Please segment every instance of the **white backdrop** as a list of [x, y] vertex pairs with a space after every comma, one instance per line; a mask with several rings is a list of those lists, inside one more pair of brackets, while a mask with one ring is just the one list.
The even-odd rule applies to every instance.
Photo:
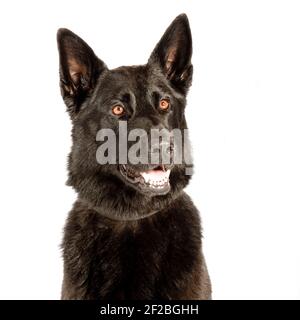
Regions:
[[176, 1], [111, 1], [12, 1], [0, 3], [0, 69], [1, 107], [0, 126], [0, 299], [59, 299], [62, 276], [62, 262], [59, 248], [64, 221], [75, 197], [73, 191], [64, 185], [66, 178], [66, 160], [70, 145], [70, 123], [58, 88], [58, 57], [56, 45], [56, 30], [60, 27], [70, 28], [88, 42], [109, 67], [145, 63], [150, 53], [168, 25], [180, 13], [185, 12], [189, 16], [194, 42], [194, 82], [189, 96], [187, 113], [193, 146], [196, 171], [188, 190], [201, 212], [204, 232], [204, 248], [212, 281], [214, 299], [300, 299], [300, 237], [299, 233], [300, 191], [300, 2], [287, 0], [217, 1], [212, 0]]

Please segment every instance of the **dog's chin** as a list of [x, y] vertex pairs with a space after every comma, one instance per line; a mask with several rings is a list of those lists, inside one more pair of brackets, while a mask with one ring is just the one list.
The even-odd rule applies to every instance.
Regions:
[[118, 166], [119, 173], [123, 181], [128, 185], [135, 189], [139, 192], [148, 196], [155, 196], [164, 195], [168, 194], [171, 189], [169, 178], [172, 167], [167, 168], [166, 166], [162, 165], [143, 171], [136, 170], [133, 166], [123, 165]]

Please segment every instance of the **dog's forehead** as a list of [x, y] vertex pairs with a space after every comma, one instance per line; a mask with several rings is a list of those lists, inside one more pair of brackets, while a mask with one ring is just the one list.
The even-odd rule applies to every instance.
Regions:
[[138, 93], [155, 90], [156, 87], [167, 87], [166, 83], [164, 78], [157, 75], [151, 71], [147, 65], [142, 65], [140, 66], [124, 66], [113, 69], [108, 72], [102, 82], [102, 83], [108, 90], [121, 91], [127, 89], [134, 93]]
[[146, 67], [144, 66], [125, 66], [110, 70], [110, 71], [107, 76], [107, 81], [111, 82], [111, 81], [117, 86], [125, 86], [132, 89], [136, 88], [140, 88], [141, 86], [145, 86], [148, 81], [148, 71]]

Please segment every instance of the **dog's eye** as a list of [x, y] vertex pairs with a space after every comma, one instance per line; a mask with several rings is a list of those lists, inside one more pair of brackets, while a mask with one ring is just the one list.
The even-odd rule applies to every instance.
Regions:
[[166, 99], [161, 99], [159, 103], [159, 108], [164, 111], [165, 111], [169, 110], [170, 106], [170, 101]]
[[125, 114], [125, 110], [124, 107], [123, 107], [120, 105], [115, 105], [112, 109], [112, 113], [115, 115], [120, 116]]

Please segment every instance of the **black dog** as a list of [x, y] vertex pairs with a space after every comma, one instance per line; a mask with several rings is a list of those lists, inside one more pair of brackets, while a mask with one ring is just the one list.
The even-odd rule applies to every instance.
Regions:
[[192, 40], [188, 19], [183, 13], [173, 21], [155, 48], [146, 65], [125, 67], [109, 70], [84, 41], [67, 29], [59, 29], [58, 34], [58, 44], [60, 60], [60, 84], [62, 95], [73, 123], [72, 137], [73, 144], [68, 163], [69, 175], [68, 183], [77, 191], [78, 197], [66, 223], [63, 243], [64, 277], [62, 292], [62, 299], [211, 299], [211, 286], [202, 251], [200, 219], [197, 210], [183, 189], [189, 182], [190, 176], [185, 174], [186, 164], [124, 164], [99, 164], [96, 159], [96, 155], [99, 142], [96, 138], [98, 131], [103, 128], [111, 128], [118, 135], [118, 125], [120, 121], [126, 121], [129, 130], [142, 127], [148, 133], [151, 128], [187, 129], [184, 113], [187, 93], [192, 81]]

